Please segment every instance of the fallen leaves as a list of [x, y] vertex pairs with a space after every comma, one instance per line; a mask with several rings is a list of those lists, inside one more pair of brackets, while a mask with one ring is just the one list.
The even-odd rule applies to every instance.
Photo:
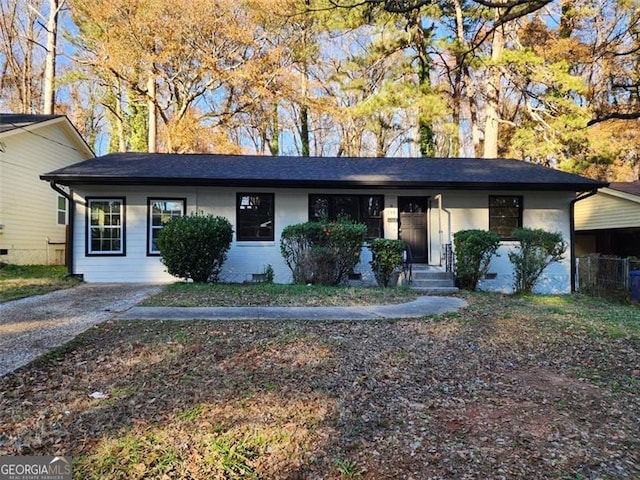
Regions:
[[[463, 479], [468, 478], [638, 478], [640, 474], [640, 380], [638, 374], [640, 311], [631, 307], [624, 311], [626, 334], [612, 335], [607, 322], [618, 322], [607, 307], [567, 297], [550, 304], [539, 299], [494, 295], [470, 295], [469, 308], [456, 315], [401, 321], [355, 322], [107, 322], [87, 332], [73, 346], [0, 379], [0, 454], [14, 455], [63, 453], [73, 455], [75, 478], [349, 478]], [[104, 393], [105, 398], [89, 398], [91, 392]]]

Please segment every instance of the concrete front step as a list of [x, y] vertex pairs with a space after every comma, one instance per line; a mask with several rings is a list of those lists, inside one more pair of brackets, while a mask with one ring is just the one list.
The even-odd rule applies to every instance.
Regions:
[[412, 273], [412, 278], [415, 280], [449, 280], [453, 281], [454, 276], [452, 272], [427, 271], [415, 271], [415, 269]]
[[411, 282], [411, 286], [419, 288], [426, 288], [449, 287], [454, 287], [455, 283], [453, 279], [417, 279], [414, 277]]
[[445, 295], [458, 293], [460, 290], [456, 287], [417, 287], [411, 284], [411, 288], [412, 288], [425, 294], [430, 295]]
[[444, 271], [442, 267], [424, 265], [420, 264], [412, 266], [411, 287], [426, 293], [445, 294], [458, 292], [458, 290], [455, 286], [455, 279], [453, 273]]

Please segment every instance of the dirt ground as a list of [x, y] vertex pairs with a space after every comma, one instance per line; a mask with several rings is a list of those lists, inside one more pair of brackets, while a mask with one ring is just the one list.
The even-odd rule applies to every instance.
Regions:
[[252, 321], [227, 322], [109, 321], [93, 328], [64, 347], [0, 380], [0, 455], [68, 454], [74, 457], [74, 478], [217, 478], [332, 479], [640, 479], [640, 309], [614, 307], [567, 297], [529, 298], [481, 295], [466, 298], [471, 305], [460, 313], [411, 320], [354, 322]]

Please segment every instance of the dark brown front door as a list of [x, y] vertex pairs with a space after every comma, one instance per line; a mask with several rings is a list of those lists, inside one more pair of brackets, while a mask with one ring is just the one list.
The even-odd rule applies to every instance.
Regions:
[[408, 244], [411, 249], [414, 263], [428, 263], [427, 232], [427, 219], [428, 197], [399, 197], [398, 203], [399, 211], [399, 238]]

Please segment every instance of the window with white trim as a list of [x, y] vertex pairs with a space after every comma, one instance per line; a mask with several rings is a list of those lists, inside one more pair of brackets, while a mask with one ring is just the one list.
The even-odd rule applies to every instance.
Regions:
[[87, 240], [86, 251], [87, 255], [125, 255], [125, 199], [117, 197], [115, 198], [87, 198]]
[[166, 224], [173, 219], [184, 216], [186, 211], [186, 199], [182, 198], [148, 198], [148, 230], [147, 255], [160, 255], [160, 251], [158, 247], [158, 241], [159, 233]]
[[67, 199], [62, 196], [58, 196], [57, 201], [57, 225], [67, 225]]

